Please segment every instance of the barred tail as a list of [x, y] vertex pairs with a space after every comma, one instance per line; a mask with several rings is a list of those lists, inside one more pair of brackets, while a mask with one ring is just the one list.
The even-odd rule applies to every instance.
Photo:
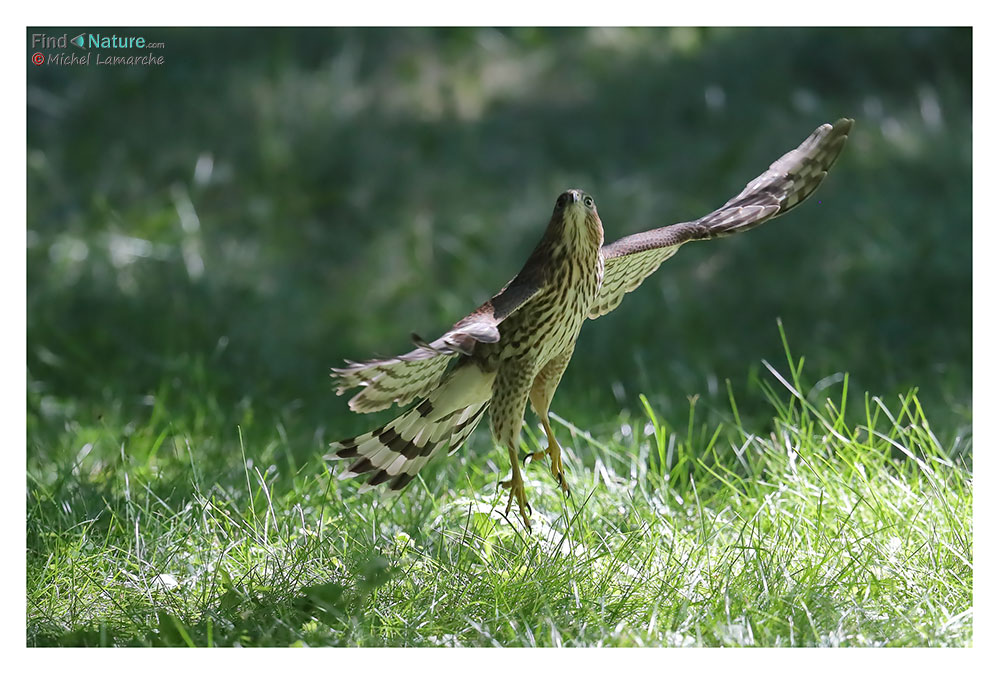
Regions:
[[326, 459], [354, 459], [353, 463], [337, 477], [344, 479], [367, 473], [373, 473], [361, 490], [365, 491], [377, 485], [387, 482], [390, 489], [400, 490], [413, 479], [419, 470], [445, 446], [449, 446], [451, 453], [459, 448], [478, 424], [487, 408], [491, 397], [491, 385], [496, 373], [484, 373], [475, 365], [470, 363], [458, 369], [440, 386], [418, 405], [380, 428], [358, 436], [333, 443]]

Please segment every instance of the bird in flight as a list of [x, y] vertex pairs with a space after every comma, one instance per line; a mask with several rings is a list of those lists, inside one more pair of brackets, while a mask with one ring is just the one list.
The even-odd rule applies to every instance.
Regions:
[[568, 494], [561, 448], [548, 421], [549, 408], [586, 318], [596, 319], [614, 309], [684, 243], [741, 233], [792, 210], [815, 191], [840, 153], [854, 122], [842, 119], [818, 127], [801, 145], [785, 154], [723, 206], [701, 218], [628, 236], [603, 246], [603, 227], [592, 196], [574, 188], [559, 195], [546, 231], [519, 273], [498, 293], [429, 344], [413, 334], [416, 349], [392, 358], [353, 363], [331, 370], [339, 394], [362, 387], [349, 401], [351, 411], [366, 413], [420, 401], [392, 421], [372, 431], [334, 443], [325, 458], [351, 461], [339, 478], [369, 475], [363, 491], [385, 482], [392, 491], [404, 488], [425, 464], [447, 446], [452, 454], [464, 443], [488, 410], [493, 437], [509, 454], [512, 476], [499, 484], [510, 491], [506, 514], [515, 501], [526, 527], [530, 529], [530, 508], [518, 459], [519, 435], [528, 401], [540, 419], [548, 440], [547, 450], [530, 455], [533, 460], [550, 459], [550, 471], [563, 491]]

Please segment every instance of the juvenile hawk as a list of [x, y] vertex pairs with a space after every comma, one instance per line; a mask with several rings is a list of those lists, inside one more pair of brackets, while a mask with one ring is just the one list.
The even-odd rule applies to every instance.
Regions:
[[526, 527], [530, 528], [529, 508], [518, 458], [519, 434], [528, 400], [540, 418], [548, 440], [548, 450], [532, 455], [536, 461], [549, 456], [551, 472], [563, 490], [568, 492], [560, 448], [548, 420], [549, 405], [571, 357], [583, 321], [607, 314], [686, 242], [721, 237], [751, 229], [794, 208], [815, 191], [839, 155], [854, 122], [848, 118], [818, 127], [801, 145], [783, 156], [720, 208], [699, 219], [632, 235], [603, 246], [603, 228], [592, 196], [574, 188], [559, 195], [548, 228], [520, 272], [499, 293], [458, 322], [441, 337], [427, 344], [414, 335], [415, 349], [398, 357], [348, 364], [332, 371], [339, 395], [357, 386], [362, 388], [348, 403], [354, 412], [370, 412], [419, 400], [418, 404], [376, 430], [334, 443], [326, 459], [352, 459], [340, 479], [370, 473], [365, 489], [387, 482], [390, 489], [400, 490], [445, 446], [457, 451], [489, 409], [493, 437], [508, 450], [513, 475], [500, 485], [510, 490], [507, 513], [515, 499]]

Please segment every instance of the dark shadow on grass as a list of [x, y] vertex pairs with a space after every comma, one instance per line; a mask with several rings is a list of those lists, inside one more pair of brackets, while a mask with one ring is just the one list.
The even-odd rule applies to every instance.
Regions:
[[378, 617], [365, 614], [372, 593], [389, 581], [397, 570], [390, 561], [376, 554], [371, 554], [344, 573], [334, 574], [340, 579], [283, 591], [254, 588], [252, 583], [230, 585], [192, 620], [182, 607], [171, 609], [167, 600], [151, 603], [136, 596], [129, 608], [135, 623], [115, 626], [103, 623], [67, 631], [42, 617], [28, 621], [28, 646], [145, 646], [164, 647], [249, 646], [287, 645], [300, 642], [304, 645], [351, 646], [350, 636], [359, 630], [371, 630]]

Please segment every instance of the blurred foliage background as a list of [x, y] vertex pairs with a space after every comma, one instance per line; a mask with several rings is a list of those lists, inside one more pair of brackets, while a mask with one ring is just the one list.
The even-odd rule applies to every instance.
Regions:
[[608, 317], [587, 324], [552, 409], [596, 434], [619, 422], [619, 411], [641, 416], [640, 392], [673, 424], [684, 425], [691, 395], [712, 424], [731, 417], [725, 380], [729, 378], [745, 425], [765, 432], [771, 411], [755, 384], [763, 359], [782, 364], [778, 317], [817, 388], [849, 371], [853, 390], [891, 397], [915, 386], [944, 443], [971, 430], [971, 33], [970, 29], [153, 29], [119, 31], [166, 43], [164, 67], [28, 67], [27, 371], [28, 462], [42, 476], [46, 464], [75, 453], [66, 431], [117, 424], [114, 445], [156, 414], [179, 435], [197, 427], [226, 436], [217, 451], [238, 454], [235, 429], [280, 431], [288, 452], [302, 459], [378, 420], [352, 415], [330, 389], [327, 369], [343, 361], [407, 351], [411, 330], [432, 339], [510, 279], [539, 239], [559, 191], [577, 186], [595, 195], [609, 241], [632, 232], [694, 218], [719, 205], [823, 122], [846, 116], [858, 120], [844, 154], [817, 195], [798, 211], [744, 236], [686, 247]]

